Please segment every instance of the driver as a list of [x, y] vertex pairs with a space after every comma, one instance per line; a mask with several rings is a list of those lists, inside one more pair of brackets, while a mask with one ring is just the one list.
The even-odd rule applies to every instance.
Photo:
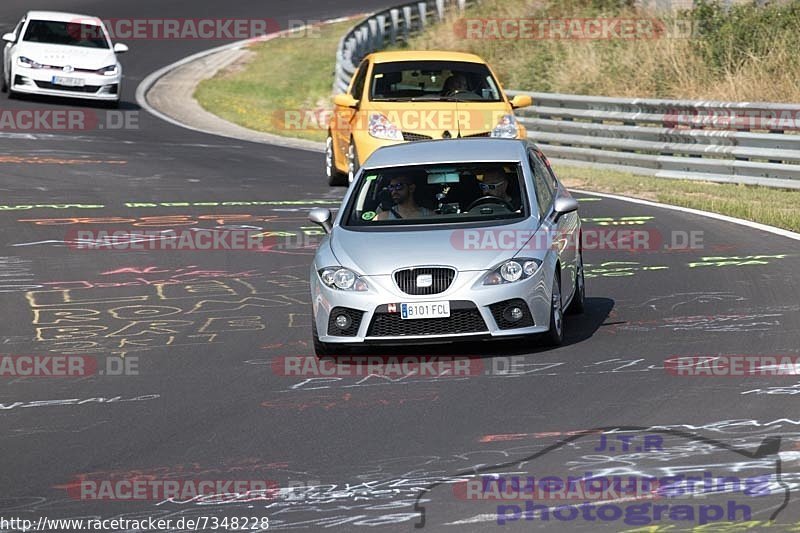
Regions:
[[508, 193], [510, 182], [508, 175], [500, 168], [495, 168], [487, 171], [483, 176], [483, 180], [478, 183], [483, 195], [496, 197], [504, 200], [516, 208], [516, 201]]
[[456, 73], [448, 77], [443, 86], [442, 93], [443, 96], [452, 96], [459, 92], [465, 92], [469, 90], [466, 77], [460, 73]]

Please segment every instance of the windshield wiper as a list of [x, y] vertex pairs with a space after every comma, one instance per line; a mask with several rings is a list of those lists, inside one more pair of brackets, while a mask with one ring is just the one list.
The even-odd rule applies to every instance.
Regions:
[[453, 102], [467, 102], [472, 100], [468, 100], [451, 96], [427, 96], [417, 97], [411, 98], [411, 101], [430, 101]]
[[397, 98], [378, 98], [372, 99], [372, 101], [379, 102], [411, 102], [430, 101], [453, 102], [466, 102], [477, 101], [470, 99], [464, 99], [451, 96], [430, 95], [426, 96]]

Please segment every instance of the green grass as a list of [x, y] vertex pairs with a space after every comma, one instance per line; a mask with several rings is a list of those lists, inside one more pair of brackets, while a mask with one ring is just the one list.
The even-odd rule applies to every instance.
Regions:
[[554, 165], [560, 179], [571, 188], [605, 192], [709, 211], [800, 232], [800, 190], [785, 190], [763, 187], [657, 178], [607, 170]]
[[[536, 91], [628, 97], [643, 97], [746, 101], [800, 102], [800, 31], [800, 0], [792, 0], [758, 8], [751, 2], [724, 7], [723, 2], [700, 0], [695, 11], [671, 13], [652, 13], [631, 7], [632, 2], [593, 0], [529, 1], [483, 0], [464, 15], [431, 27], [423, 34], [410, 40], [410, 48], [454, 50], [477, 53], [491, 64], [505, 86]], [[662, 21], [666, 31], [655, 38], [559, 39], [536, 33], [525, 39], [498, 38], [487, 23], [477, 35], [487, 38], [467, 37], [465, 31], [457, 31], [459, 20], [533, 19], [539, 22], [573, 20], [578, 18], [638, 20], [645, 19]]]
[[199, 84], [194, 95], [203, 108], [229, 121], [250, 129], [292, 137], [324, 141], [326, 133], [325, 118], [332, 105], [330, 99], [335, 63], [335, 50], [340, 37], [355, 23], [351, 21], [322, 26], [311, 35], [293, 38], [278, 38], [251, 46], [245, 60], [228, 67], [214, 77]]
[[[286, 110], [330, 109], [335, 50], [340, 38], [354, 22], [345, 22], [321, 27], [316, 38], [291, 38], [277, 39], [255, 45], [246, 63], [235, 64], [198, 86], [195, 96], [204, 108], [227, 120], [255, 130], [314, 140], [324, 140], [326, 129], [311, 123], [302, 129], [286, 128], [280, 118]], [[715, 212], [800, 232], [800, 191], [790, 191], [767, 188], [670, 179], [661, 179], [619, 172], [576, 167], [557, 166], [560, 178], [571, 187], [618, 194]], [[529, 54], [511, 54], [521, 59]]]

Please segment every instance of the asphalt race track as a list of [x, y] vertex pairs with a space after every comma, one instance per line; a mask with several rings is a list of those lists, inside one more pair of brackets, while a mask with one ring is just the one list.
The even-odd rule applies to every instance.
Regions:
[[[176, 127], [137, 110], [135, 87], [149, 73], [188, 54], [225, 43], [194, 40], [128, 42], [132, 52], [122, 57], [126, 78], [121, 111], [136, 115], [139, 128], [23, 133], [0, 130], [0, 354], [79, 354], [94, 357], [103, 370], [107, 360], [136, 362], [126, 375], [95, 374], [83, 377], [0, 378], [0, 518], [124, 518], [269, 517], [269, 530], [412, 531], [416, 523], [431, 531], [497, 531], [547, 528], [559, 531], [632, 530], [637, 526], [617, 519], [526, 520], [521, 514], [526, 502], [501, 502], [508, 524], [497, 525], [498, 503], [461, 498], [458, 488], [473, 472], [537, 476], [704, 473], [716, 476], [772, 476], [771, 493], [757, 498], [739, 494], [736, 501], [750, 505], [754, 523], [775, 516], [780, 531], [800, 518], [791, 490], [800, 480], [800, 422], [794, 397], [800, 388], [797, 376], [676, 377], [665, 370], [665, 359], [677, 356], [728, 355], [800, 355], [800, 251], [796, 240], [700, 216], [606, 198], [578, 194], [586, 231], [646, 230], [657, 245], [648, 250], [586, 250], [587, 298], [586, 314], [567, 318], [565, 345], [548, 351], [531, 342], [461, 345], [391, 353], [472, 356], [472, 375], [410, 378], [283, 376], [274, 363], [280, 357], [312, 354], [307, 277], [313, 247], [260, 251], [107, 251], [74, 249], [75, 231], [91, 229], [261, 228], [313, 242], [315, 232], [305, 215], [314, 205], [336, 206], [343, 191], [324, 185], [322, 154], [229, 140]], [[337, 1], [153, 1], [50, 0], [46, 8], [92, 13], [105, 18], [223, 17], [228, 18], [322, 19], [376, 9], [394, 2]], [[282, 488], [267, 498], [254, 496], [120, 501], [80, 496], [80, 480], [267, 480]], [[100, 107], [42, 99], [7, 100], [3, 94], [0, 110], [83, 109], [105, 115]], [[8, 32], [30, 5], [24, 0], [4, 0], [0, 6], [0, 27]], [[696, 519], [661, 523], [687, 529]], [[707, 502], [732, 499], [731, 495], [712, 495]]]

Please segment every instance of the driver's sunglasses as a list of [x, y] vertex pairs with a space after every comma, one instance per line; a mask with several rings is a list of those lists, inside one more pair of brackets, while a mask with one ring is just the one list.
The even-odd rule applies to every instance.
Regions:
[[494, 184], [483, 183], [479, 183], [479, 188], [483, 191], [491, 191], [496, 189], [507, 183], [505, 182], [502, 182]]
[[398, 190], [403, 190], [406, 186], [408, 184], [402, 183], [398, 183], [396, 184], [390, 184], [386, 187], [389, 191]]

